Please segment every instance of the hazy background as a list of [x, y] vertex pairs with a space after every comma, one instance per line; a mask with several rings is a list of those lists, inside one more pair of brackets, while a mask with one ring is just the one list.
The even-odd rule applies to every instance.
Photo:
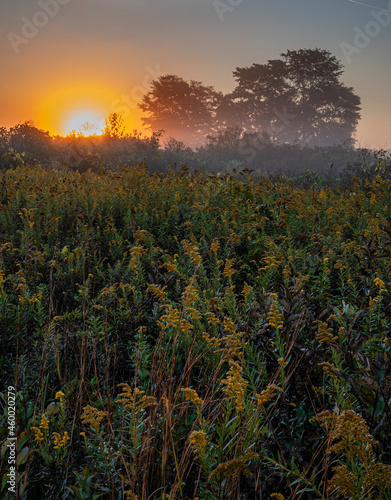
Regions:
[[[21, 34], [24, 17], [31, 19], [41, 8], [36, 0], [0, 0], [0, 43], [1, 65], [0, 92], [0, 126], [9, 126], [30, 119], [39, 127], [54, 133], [64, 133], [69, 116], [86, 109], [103, 119], [126, 101], [131, 113], [127, 119], [128, 129], [142, 129], [140, 119], [141, 111], [135, 108], [136, 97], [142, 90], [147, 91], [151, 73], [176, 74], [187, 80], [197, 80], [224, 92], [231, 92], [236, 84], [231, 73], [236, 68], [275, 59], [287, 49], [318, 48], [329, 50], [346, 66], [342, 82], [352, 87], [362, 100], [362, 116], [357, 132], [358, 145], [375, 148], [390, 147], [389, 122], [391, 103], [389, 84], [391, 80], [391, 24], [381, 30], [359, 54], [353, 54], [349, 64], [339, 45], [344, 42], [354, 45], [355, 28], [363, 29], [372, 18], [370, 7], [343, 0], [243, 0], [241, 4], [219, 16], [212, 0], [69, 0], [49, 22], [15, 54], [8, 38], [10, 32]], [[383, 0], [374, 0], [369, 4], [388, 9], [388, 3]]]

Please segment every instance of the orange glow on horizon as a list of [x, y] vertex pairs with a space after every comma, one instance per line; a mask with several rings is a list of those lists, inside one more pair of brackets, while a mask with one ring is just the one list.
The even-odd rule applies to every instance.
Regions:
[[73, 132], [80, 133], [85, 136], [97, 134], [98, 136], [104, 132], [105, 124], [105, 117], [101, 114], [92, 110], [78, 110], [69, 112], [69, 116], [67, 116], [64, 122], [64, 130], [67, 135], [73, 133]]
[[[96, 85], [81, 84], [77, 85], [72, 84], [61, 88], [45, 96], [39, 109], [39, 116], [37, 120], [37, 125], [44, 130], [48, 130], [51, 134], [65, 136], [75, 131], [84, 135], [100, 134], [104, 131], [105, 125], [105, 119], [107, 119], [112, 111], [113, 105], [118, 98], [116, 93], [104, 87], [100, 87]], [[132, 129], [129, 118], [125, 120], [126, 124], [126, 129]], [[87, 128], [84, 127], [87, 123], [91, 126]]]

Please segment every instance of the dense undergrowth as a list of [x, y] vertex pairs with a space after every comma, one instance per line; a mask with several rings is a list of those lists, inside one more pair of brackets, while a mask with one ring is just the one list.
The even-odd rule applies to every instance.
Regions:
[[[181, 172], [149, 175], [145, 164], [115, 172], [62, 172], [35, 167], [4, 171], [0, 179], [0, 326], [2, 475], [7, 473], [7, 386], [16, 386], [16, 415], [18, 440], [17, 487], [20, 499], [88, 498], [167, 499], [364, 499], [391, 498], [391, 362], [390, 358], [391, 206], [390, 181], [375, 177], [369, 183], [355, 178], [349, 187], [304, 187], [283, 178], [253, 179], [248, 172], [238, 177]], [[3, 477], [2, 499], [16, 498], [7, 488], [7, 475]]]

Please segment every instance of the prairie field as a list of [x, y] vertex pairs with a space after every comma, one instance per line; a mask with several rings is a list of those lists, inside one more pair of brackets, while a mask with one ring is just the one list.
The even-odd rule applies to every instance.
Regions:
[[[378, 176], [368, 180], [353, 178], [349, 185], [313, 183], [304, 185], [282, 176], [260, 177], [247, 170], [237, 175], [189, 172], [185, 167], [175, 173], [149, 175], [145, 162], [133, 168], [79, 172], [22, 167], [0, 172], [0, 374], [2, 499], [46, 499], [210, 500], [237, 499], [391, 499], [391, 182]], [[15, 493], [9, 490], [9, 397], [14, 391], [17, 446]]]

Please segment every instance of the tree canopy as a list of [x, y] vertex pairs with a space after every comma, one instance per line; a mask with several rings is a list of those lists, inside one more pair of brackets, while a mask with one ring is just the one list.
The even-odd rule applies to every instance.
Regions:
[[217, 103], [221, 95], [215, 91], [213, 87], [204, 86], [201, 82], [193, 81], [187, 82], [183, 79], [175, 75], [165, 75], [152, 82], [152, 88], [143, 98], [140, 107], [146, 114], [142, 121], [144, 126], [155, 132], [163, 129], [168, 136], [195, 145], [203, 142], [206, 136], [214, 127], [215, 112]]
[[354, 94], [354, 90], [339, 81], [344, 67], [329, 51], [318, 49], [302, 49], [281, 54], [282, 60], [270, 60], [265, 64], [254, 64], [250, 67], [237, 68], [234, 74], [238, 84], [230, 97], [242, 112], [241, 125], [246, 129], [259, 131], [260, 129], [267, 130], [274, 139], [286, 142], [296, 141], [311, 145], [324, 145], [337, 143], [350, 138], [355, 131], [360, 115], [360, 98]]
[[168, 135], [192, 145], [203, 143], [208, 134], [220, 132], [230, 127], [240, 127], [247, 133], [267, 134], [273, 142], [298, 143], [309, 145], [328, 145], [337, 144], [352, 138], [360, 118], [361, 100], [354, 92], [353, 88], [345, 86], [340, 80], [343, 70], [341, 62], [328, 51], [320, 49], [289, 50], [276, 60], [270, 60], [265, 64], [254, 63], [251, 67], [237, 67], [233, 74], [236, 81], [236, 86], [232, 93], [224, 95], [211, 87], [195, 81], [188, 82], [176, 75], [165, 75], [152, 82], [152, 88], [143, 98], [140, 107], [146, 114], [142, 123], [154, 132], [163, 128]]

